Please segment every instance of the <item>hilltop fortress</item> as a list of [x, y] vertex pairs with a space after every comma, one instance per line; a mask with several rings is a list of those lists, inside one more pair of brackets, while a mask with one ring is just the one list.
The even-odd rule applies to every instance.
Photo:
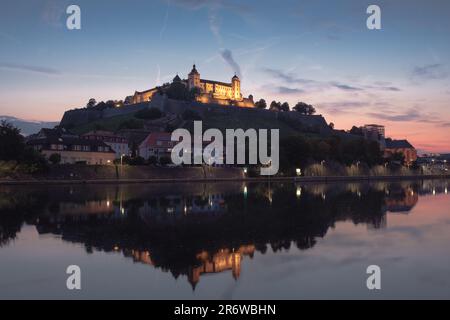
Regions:
[[[117, 129], [114, 125], [115, 121], [123, 121], [127, 120], [118, 118], [128, 116], [133, 120], [132, 115], [142, 110], [156, 108], [167, 115], [174, 115], [180, 118], [186, 110], [191, 110], [198, 114], [207, 125], [211, 118], [211, 126], [223, 128], [234, 128], [238, 126], [242, 128], [280, 128], [285, 136], [297, 132], [312, 132], [328, 136], [332, 131], [324, 118], [320, 115], [303, 115], [296, 111], [280, 112], [255, 107], [252, 96], [244, 98], [241, 89], [241, 81], [237, 75], [233, 76], [230, 83], [202, 79], [195, 65], [194, 65], [187, 79], [181, 79], [177, 74], [172, 82], [141, 92], [137, 91], [132, 95], [127, 97], [124, 104], [119, 106], [106, 108], [86, 107], [69, 110], [65, 112], [60, 124], [64, 128], [72, 128], [82, 126], [92, 123]], [[174, 93], [181, 94], [181, 98], [170, 97]], [[118, 120], [101, 121], [115, 117]], [[184, 99], [185, 93], [190, 96]]]
[[[230, 83], [226, 83], [212, 80], [201, 79], [200, 74], [197, 70], [194, 63], [192, 70], [188, 75], [188, 79], [181, 79], [177, 74], [171, 83], [179, 83], [185, 86], [190, 92], [194, 90], [196, 91], [196, 101], [203, 103], [211, 103], [223, 105], [232, 105], [240, 107], [254, 107], [253, 97], [244, 98], [241, 92], [241, 81], [237, 75], [233, 76]], [[136, 91], [132, 97], [132, 103], [134, 104], [151, 101], [157, 92], [166, 87], [170, 86], [170, 84], [166, 84], [161, 87], [156, 87], [142, 92]]]

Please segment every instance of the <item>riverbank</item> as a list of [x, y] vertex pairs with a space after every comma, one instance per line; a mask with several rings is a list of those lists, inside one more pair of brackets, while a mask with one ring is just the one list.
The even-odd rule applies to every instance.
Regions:
[[179, 182], [183, 183], [196, 182], [261, 181], [323, 182], [357, 181], [431, 179], [450, 178], [450, 175], [435, 175], [431, 174], [423, 175], [382, 175], [376, 176], [372, 175], [348, 176], [316, 176], [286, 177], [282, 176], [270, 177], [265, 176], [257, 177], [248, 177], [242, 168], [220, 167], [171, 167], [129, 166], [110, 166], [64, 165], [52, 166], [47, 172], [39, 174], [27, 175], [22, 174], [18, 175], [12, 175], [5, 177], [0, 177], [0, 185], [39, 184], [97, 184], [152, 183], [170, 183]]
[[32, 180], [0, 180], [0, 185], [47, 185], [51, 184], [55, 185], [62, 184], [117, 184], [170, 183], [202, 183], [206, 182], [210, 183], [219, 182], [286, 182], [309, 183], [325, 183], [348, 182], [361, 182], [384, 181], [419, 180], [442, 179], [450, 179], [450, 175], [429, 175], [401, 176], [337, 176], [293, 177], [242, 177], [226, 178], [222, 177], [186, 178], [168, 178], [164, 179], [160, 178], [150, 179], [92, 179], [88, 180], [72, 179], [62, 180], [64, 179], [54, 180], [38, 179]]

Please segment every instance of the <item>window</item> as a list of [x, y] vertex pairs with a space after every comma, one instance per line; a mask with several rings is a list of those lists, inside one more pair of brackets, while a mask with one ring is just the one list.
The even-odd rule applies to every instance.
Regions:
[[88, 146], [83, 146], [83, 151], [90, 151], [90, 147]]

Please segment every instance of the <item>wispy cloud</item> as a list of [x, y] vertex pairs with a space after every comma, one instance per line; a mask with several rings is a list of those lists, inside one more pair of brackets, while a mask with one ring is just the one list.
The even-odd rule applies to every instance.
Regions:
[[164, 33], [167, 27], [167, 23], [169, 18], [170, 4], [170, 0], [167, 0], [167, 4], [166, 13], [164, 17], [162, 26], [160, 32], [160, 39], [162, 39]]
[[438, 63], [434, 63], [436, 64], [431, 64], [423, 66], [417, 66], [413, 69], [412, 74], [413, 79], [436, 80], [440, 80], [448, 78], [450, 74], [446, 66], [442, 64]]
[[368, 102], [358, 101], [346, 100], [348, 101], [332, 102], [318, 103], [317, 105], [320, 110], [324, 110], [328, 113], [333, 114], [337, 113], [341, 114], [349, 112], [354, 112], [354, 110], [357, 110], [368, 106], [371, 104]]
[[50, 75], [60, 75], [63, 73], [62, 72], [56, 69], [45, 67], [29, 65], [21, 64], [8, 63], [0, 62], [0, 68], [5, 69], [21, 71], [25, 72], [29, 72], [45, 74]]
[[239, 77], [242, 77], [241, 70], [240, 66], [239, 65], [235, 60], [231, 51], [227, 49], [223, 49], [222, 51], [221, 49], [221, 56], [223, 59]]
[[394, 113], [370, 112], [366, 114], [374, 118], [390, 121], [397, 122], [414, 121], [419, 120], [424, 117], [415, 109], [410, 109], [403, 113], [399, 113], [393, 114]]
[[368, 90], [388, 91], [393, 92], [397, 92], [402, 90], [397, 87], [393, 86], [389, 83], [385, 82], [381, 83], [375, 83], [368, 85], [365, 84], [361, 85], [356, 85], [350, 84], [334, 81], [319, 81], [297, 77], [296, 73], [290, 72], [286, 72], [282, 70], [271, 68], [263, 68], [262, 71], [271, 76], [288, 84], [298, 84], [306, 86], [313, 91], [321, 91], [326, 89], [335, 88], [343, 91], [350, 92], [360, 92]]
[[272, 68], [263, 68], [262, 71], [274, 77], [289, 83], [296, 84], [305, 84], [316, 83], [316, 81], [308, 79], [305, 79], [297, 77], [294, 73], [290, 72], [285, 72], [281, 70]]
[[442, 119], [442, 117], [436, 114], [425, 113], [420, 110], [420, 108], [411, 108], [403, 112], [397, 113], [387, 110], [384, 112], [370, 112], [366, 114], [373, 118], [389, 121], [396, 122], [411, 122], [411, 121], [423, 123], [432, 124], [440, 126], [445, 126], [443, 127], [449, 126], [449, 122]]
[[363, 91], [363, 89], [361, 88], [346, 84], [344, 84], [336, 82], [330, 82], [330, 85], [336, 88], [346, 91]]
[[220, 25], [221, 23], [220, 18], [218, 14], [218, 6], [216, 5], [212, 5], [208, 10], [208, 20], [210, 28], [211, 31], [214, 36], [219, 44], [222, 46], [223, 42], [220, 30]]
[[368, 86], [364, 86], [364, 88], [368, 89], [372, 89], [382, 91], [398, 92], [403, 91], [399, 88], [394, 86], [374, 85], [370, 85]]
[[296, 88], [291, 88], [283, 86], [278, 86], [277, 88], [276, 86], [276, 91], [281, 94], [301, 94], [305, 92], [304, 90]]

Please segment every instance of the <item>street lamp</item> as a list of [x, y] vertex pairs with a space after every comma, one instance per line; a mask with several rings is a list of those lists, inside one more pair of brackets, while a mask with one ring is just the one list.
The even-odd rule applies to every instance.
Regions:
[[301, 176], [301, 169], [299, 168], [297, 168], [296, 171], [297, 176]]
[[121, 154], [120, 158], [120, 162], [121, 170], [120, 168], [121, 174], [122, 176], [123, 170], [123, 158], [125, 155], [126, 154]]

